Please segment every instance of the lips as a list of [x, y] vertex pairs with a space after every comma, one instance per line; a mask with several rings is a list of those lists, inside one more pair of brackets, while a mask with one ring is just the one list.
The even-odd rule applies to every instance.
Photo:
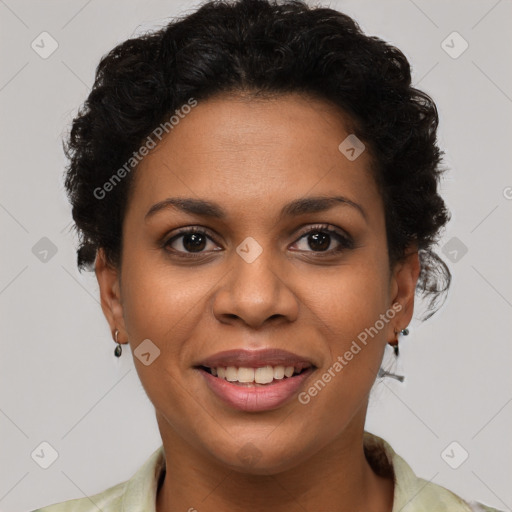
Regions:
[[239, 350], [231, 350], [217, 353], [199, 362], [196, 367], [202, 366], [207, 368], [228, 367], [232, 366], [237, 367], [258, 368], [266, 366], [291, 366], [302, 369], [308, 368], [315, 365], [308, 359], [284, 350], [279, 349], [251, 350], [237, 349]]
[[257, 350], [259, 351], [233, 350], [218, 353], [201, 361], [195, 368], [199, 371], [213, 395], [235, 409], [250, 412], [256, 412], [275, 409], [287, 403], [296, 394], [303, 383], [313, 372], [316, 368], [312, 361], [287, 351], [276, 349]]

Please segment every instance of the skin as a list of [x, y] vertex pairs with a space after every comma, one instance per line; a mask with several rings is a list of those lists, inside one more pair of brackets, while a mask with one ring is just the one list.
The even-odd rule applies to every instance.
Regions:
[[[350, 132], [345, 114], [326, 102], [292, 94], [266, 100], [226, 95], [198, 103], [138, 166], [124, 222], [121, 269], [109, 267], [101, 249], [95, 262], [102, 307], [113, 333], [117, 327], [121, 344], [129, 341], [132, 353], [143, 340], [150, 339], [160, 350], [160, 356], [147, 366], [134, 357], [135, 366], [146, 393], [154, 405], [167, 461], [166, 476], [157, 494], [157, 512], [185, 511], [193, 507], [199, 511], [340, 511], [391, 512], [393, 500], [393, 481], [376, 475], [364, 457], [362, 440], [369, 395], [387, 343], [397, 338], [395, 332], [407, 326], [413, 314], [414, 292], [419, 272], [418, 252], [414, 248], [390, 270], [388, 258], [383, 201], [370, 171], [369, 150], [350, 162], [337, 148]], [[403, 307], [379, 332], [306, 406], [294, 399], [275, 410], [253, 413], [234, 410], [214, 396], [194, 366], [200, 359], [231, 348], [283, 348], [310, 359], [317, 367], [300, 391], [314, 383], [362, 332], [395, 304]], [[224, 220], [184, 213], [174, 208], [165, 209], [144, 221], [150, 206], [170, 196], [215, 201], [227, 212]], [[284, 204], [303, 197], [341, 195], [362, 206], [365, 216], [356, 208], [342, 203], [325, 211], [278, 218]], [[213, 239], [204, 238], [199, 259], [178, 256], [194, 250], [189, 238], [181, 236], [162, 249], [158, 241], [171, 239], [179, 228], [201, 225]], [[353, 238], [353, 246], [344, 248], [333, 235], [327, 239], [328, 251], [320, 251], [314, 240], [308, 243], [307, 231], [321, 223]], [[254, 262], [248, 264], [235, 250], [250, 235], [264, 250]], [[240, 450], [251, 442], [260, 458], [253, 464], [240, 457]]]

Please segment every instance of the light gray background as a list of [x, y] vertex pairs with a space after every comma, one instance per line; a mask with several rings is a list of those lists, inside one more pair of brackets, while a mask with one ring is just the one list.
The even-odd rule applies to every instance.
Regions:
[[[66, 162], [60, 144], [78, 107], [89, 93], [98, 59], [118, 43], [151, 28], [158, 28], [174, 15], [193, 10], [198, 2], [145, 0], [110, 1], [90, 0], [52, 1], [0, 0], [0, 146], [0, 221], [2, 229], [0, 280], [1, 335], [0, 382], [0, 511], [25, 512], [46, 504], [94, 494], [130, 477], [160, 443], [153, 408], [141, 387], [127, 346], [120, 361], [113, 357], [114, 344], [98, 301], [98, 288], [93, 274], [79, 274], [75, 265], [75, 239], [69, 228], [71, 218], [61, 179]], [[453, 215], [438, 250], [455, 237], [469, 249], [451, 254], [452, 288], [446, 306], [425, 324], [412, 323], [410, 336], [403, 340], [398, 372], [407, 375], [404, 385], [389, 378], [375, 385], [366, 428], [385, 438], [421, 477], [445, 486], [468, 499], [477, 499], [506, 511], [512, 508], [512, 389], [511, 354], [512, 275], [510, 268], [512, 237], [511, 113], [512, 7], [510, 0], [454, 1], [398, 0], [388, 1], [333, 1], [329, 5], [354, 16], [366, 32], [386, 39], [403, 50], [413, 66], [413, 82], [433, 96], [438, 106], [441, 120], [439, 136], [449, 169], [442, 190]], [[47, 470], [37, 466], [30, 454], [45, 440], [58, 451], [58, 458]], [[49, 32], [60, 46], [48, 59], [42, 59], [30, 46], [43, 30]], [[455, 60], [446, 53], [440, 43], [455, 30], [470, 44], [467, 50]], [[455, 440], [470, 456], [458, 469], [452, 469], [440, 454]], [[31, 250], [42, 237], [48, 237], [58, 252], [44, 263]], [[461, 447], [449, 453], [453, 461], [462, 456]]]

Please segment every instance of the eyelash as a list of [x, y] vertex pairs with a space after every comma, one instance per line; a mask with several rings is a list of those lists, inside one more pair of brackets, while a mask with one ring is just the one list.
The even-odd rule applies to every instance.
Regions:
[[[330, 249], [326, 251], [297, 251], [311, 253], [317, 257], [330, 256], [342, 252], [347, 249], [352, 249], [355, 245], [349, 236], [345, 235], [325, 224], [319, 224], [311, 227], [300, 235], [294, 243], [299, 241], [306, 236], [313, 233], [324, 233], [333, 236], [340, 243], [340, 247], [336, 249]], [[160, 244], [162, 249], [166, 251], [184, 258], [200, 258], [205, 256], [206, 252], [190, 253], [167, 248], [171, 243], [184, 235], [197, 233], [205, 236], [218, 245], [218, 242], [209, 233], [205, 228], [192, 227], [183, 229], [170, 238], [165, 240]]]

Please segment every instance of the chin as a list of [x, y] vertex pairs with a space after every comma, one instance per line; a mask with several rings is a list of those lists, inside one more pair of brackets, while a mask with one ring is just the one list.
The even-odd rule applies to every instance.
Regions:
[[228, 467], [232, 470], [250, 475], [264, 475], [268, 476], [278, 474], [288, 470], [298, 465], [304, 460], [305, 456], [298, 454], [296, 444], [286, 447], [276, 448], [274, 443], [267, 443], [263, 440], [257, 443], [249, 441], [243, 444], [240, 443], [232, 447], [232, 451], [219, 453], [217, 445], [217, 450], [210, 453], [219, 463]]

